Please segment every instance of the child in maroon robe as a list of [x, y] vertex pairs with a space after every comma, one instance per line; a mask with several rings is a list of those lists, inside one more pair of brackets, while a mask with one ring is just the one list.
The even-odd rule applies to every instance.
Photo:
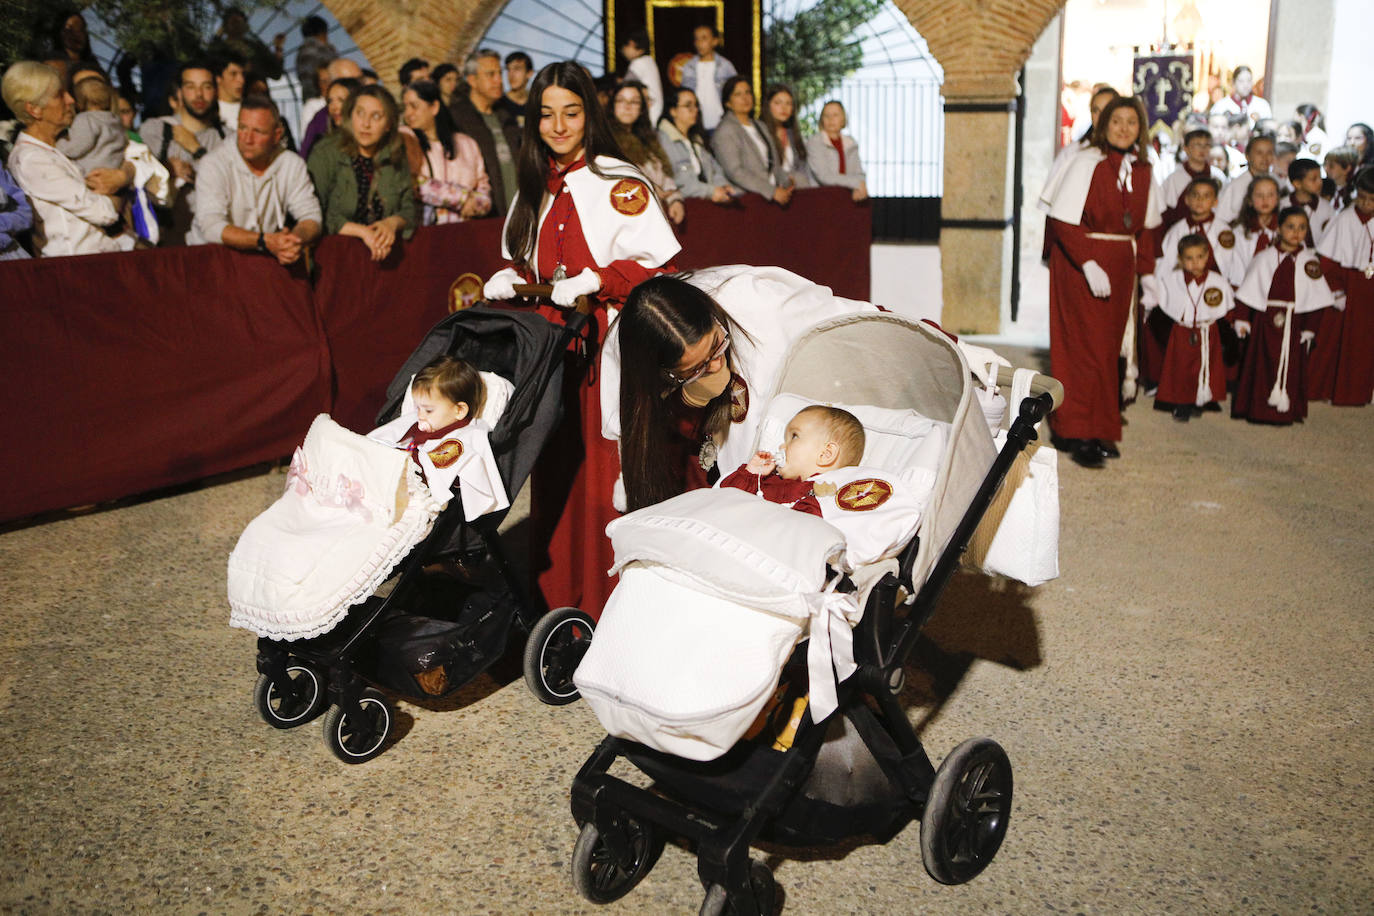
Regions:
[[863, 456], [865, 437], [861, 422], [846, 410], [822, 405], [814, 405], [802, 409], [789, 421], [777, 453], [759, 452], [737, 470], [721, 480], [720, 485], [755, 492], [763, 498], [820, 517], [822, 512], [813, 490], [813, 478], [820, 473], [858, 464]]
[[1177, 245], [1179, 266], [1159, 277], [1159, 317], [1170, 324], [1154, 409], [1172, 411], [1175, 420], [1186, 422], [1196, 413], [1221, 410], [1219, 403], [1226, 394], [1221, 341], [1215, 326], [1233, 307], [1231, 290], [1221, 274], [1209, 266], [1211, 251], [1205, 235], [1189, 234]]
[[1338, 406], [1364, 406], [1374, 400], [1374, 169], [1365, 169], [1355, 179], [1355, 197], [1353, 203], [1333, 219], [1319, 245], [1319, 252], [1339, 266], [1333, 274], [1332, 285], [1343, 287], [1346, 296], [1340, 329], [1340, 339], [1330, 394], [1332, 404]]
[[1306, 348], [1314, 339], [1321, 322], [1321, 311], [1334, 304], [1334, 295], [1324, 276], [1332, 265], [1324, 264], [1316, 252], [1304, 246], [1309, 224], [1303, 207], [1290, 207], [1280, 214], [1277, 245], [1257, 254], [1236, 294], [1237, 333], [1250, 337], [1232, 405], [1232, 416], [1253, 422], [1287, 425], [1304, 419], [1307, 413]]

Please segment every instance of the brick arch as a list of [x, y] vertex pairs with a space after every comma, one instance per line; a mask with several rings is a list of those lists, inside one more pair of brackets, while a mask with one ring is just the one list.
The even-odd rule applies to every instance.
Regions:
[[1016, 96], [1016, 75], [1030, 55], [1034, 42], [1065, 5], [1065, 0], [894, 0], [894, 4], [906, 15], [944, 70], [944, 97], [964, 101], [1005, 101]]
[[401, 63], [413, 56], [418, 56], [435, 63], [446, 60], [458, 62], [470, 51], [508, 0], [323, 0], [323, 5], [332, 13], [383, 79], [393, 85]]

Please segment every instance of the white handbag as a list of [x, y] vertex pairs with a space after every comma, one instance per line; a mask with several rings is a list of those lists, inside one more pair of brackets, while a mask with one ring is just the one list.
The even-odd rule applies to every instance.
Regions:
[[[1003, 483], [984, 516], [969, 545], [968, 559], [986, 573], [1006, 576], [1034, 586], [1058, 577], [1059, 503], [1057, 452], [1045, 439], [1043, 419], [1037, 426], [1038, 439], [1030, 443], [1012, 464]], [[1018, 416], [1022, 400], [1029, 395], [1034, 370], [1017, 369], [1014, 374], [1007, 413], [1012, 420]], [[1007, 430], [1001, 429], [994, 436], [999, 451], [1007, 445]]]

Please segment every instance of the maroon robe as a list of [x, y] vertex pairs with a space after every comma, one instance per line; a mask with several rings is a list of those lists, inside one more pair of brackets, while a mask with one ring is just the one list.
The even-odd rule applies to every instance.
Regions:
[[[1286, 320], [1287, 309], [1279, 307], [1256, 307], [1238, 301], [1235, 312], [1252, 326], [1232, 405], [1232, 416], [1257, 422], [1286, 425], [1303, 420], [1307, 414], [1307, 356], [1300, 340], [1301, 332], [1318, 330], [1324, 309], [1305, 313], [1291, 313], [1291, 321]], [[1283, 256], [1270, 282], [1268, 300], [1291, 302], [1295, 299], [1295, 259], [1291, 256]], [[1289, 410], [1282, 411], [1267, 402], [1278, 373], [1281, 349], [1285, 335], [1289, 337], [1289, 361], [1286, 388], [1290, 402]]]
[[[1195, 406], [1202, 363], [1202, 330], [1171, 322], [1161, 370], [1156, 398], [1160, 402], [1174, 406]], [[1207, 331], [1211, 401], [1219, 402], [1226, 398], [1226, 376], [1222, 360], [1221, 337], [1214, 322]], [[1200, 279], [1189, 277], [1186, 287], [1191, 294], [1199, 295], [1208, 278], [1206, 274]], [[1156, 309], [1166, 321], [1169, 317]]]
[[[1342, 315], [1343, 319], [1331, 397], [1332, 404], [1338, 406], [1362, 406], [1370, 403], [1374, 395], [1374, 278], [1367, 278], [1361, 269], [1341, 267], [1331, 273], [1334, 285], [1338, 276], [1346, 292], [1346, 307]], [[1356, 210], [1356, 215], [1362, 225], [1369, 231], [1370, 218], [1362, 215]]]
[[[1052, 219], [1053, 239], [1050, 260], [1050, 323], [1052, 372], [1065, 388], [1065, 401], [1051, 417], [1052, 428], [1060, 438], [1121, 440], [1120, 390], [1118, 361], [1137, 276], [1154, 270], [1155, 246], [1152, 231], [1145, 228], [1152, 178], [1149, 163], [1133, 163], [1131, 192], [1125, 192], [1117, 183], [1121, 154], [1112, 152], [1096, 166], [1078, 226]], [[1080, 266], [1091, 259], [1109, 275], [1112, 293], [1106, 300], [1093, 296]], [[1135, 247], [1130, 240], [1090, 239], [1089, 233], [1135, 236]], [[1126, 228], [1124, 216], [1130, 213], [1131, 229]]]
[[[618, 445], [602, 436], [599, 379], [587, 359], [570, 349], [566, 354], [563, 381], [563, 418], [539, 457], [531, 479], [530, 543], [539, 586], [548, 607], [576, 606], [597, 620], [615, 582], [607, 574], [614, 561], [612, 545], [604, 531], [608, 523], [618, 516], [610, 498], [620, 471]], [[580, 160], [561, 172], [550, 163], [547, 190], [555, 199], [541, 225], [537, 260], [540, 276], [550, 278], [561, 261], [569, 278], [591, 267], [603, 281], [589, 322], [593, 327], [592, 358], [607, 329], [606, 306], [619, 307], [637, 283], [673, 268], [647, 268], [632, 260], [619, 260], [607, 265], [597, 265], [589, 249], [570, 193], [563, 193], [563, 175], [586, 165]], [[563, 322], [561, 310], [548, 304], [539, 306], [539, 311], [556, 324]], [[533, 281], [533, 272], [525, 271], [527, 278]]]
[[791, 504], [790, 508], [819, 517], [823, 515], [813, 491], [814, 481], [806, 479], [798, 480], [784, 478], [775, 472], [765, 475], [754, 474], [745, 464], [720, 481], [720, 486], [740, 489], [753, 493], [761, 494], [762, 498], [770, 502], [782, 504]]

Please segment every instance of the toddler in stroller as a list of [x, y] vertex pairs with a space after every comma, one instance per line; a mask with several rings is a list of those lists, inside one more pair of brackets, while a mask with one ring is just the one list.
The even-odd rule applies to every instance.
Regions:
[[450, 695], [503, 655], [512, 619], [527, 631], [537, 620], [502, 549], [497, 529], [509, 506], [507, 495], [521, 486], [558, 415], [560, 363], [552, 358], [578, 329], [556, 326], [540, 316], [478, 307], [451, 314], [432, 330], [391, 383], [378, 427], [366, 436], [348, 432], [325, 415], [317, 417], [289, 472], [286, 494], [246, 527], [228, 561], [228, 589], [232, 623], [259, 636], [255, 704], [264, 721], [280, 729], [302, 725], [325, 709], [324, 737], [333, 754], [348, 763], [360, 763], [383, 751], [393, 718], [390, 701], [369, 682], [420, 700]]
[[[887, 314], [861, 314], [820, 324], [801, 336], [788, 355], [755, 442], [773, 442], [802, 406], [839, 401], [863, 423], [865, 443], [861, 464], [818, 474], [820, 518], [810, 518], [730, 489], [693, 491], [625, 516], [610, 527], [621, 577], [573, 681], [609, 733], [572, 784], [572, 811], [581, 831], [571, 860], [574, 884], [590, 901], [607, 902], [627, 893], [651, 868], [668, 831], [694, 840], [700, 877], [708, 890], [702, 912], [771, 913], [774, 886], [769, 868], [749, 860], [749, 845], [759, 835], [796, 845], [817, 845], [865, 835], [884, 841], [920, 817], [923, 855], [930, 874], [946, 884], [969, 880], [989, 863], [1005, 833], [1012, 792], [1010, 763], [1002, 749], [988, 738], [963, 743], [935, 771], [898, 700], [905, 659], [1013, 459], [1035, 435], [1034, 423], [1051, 409], [1058, 384], [1041, 376], [1038, 395], [1027, 398], [1000, 454], [975, 402], [969, 369], [955, 344], [936, 330]], [[811, 699], [788, 746], [770, 729], [750, 728], [775, 694], [780, 677]], [[652, 789], [640, 788], [608, 773], [621, 756], [655, 780]]]

